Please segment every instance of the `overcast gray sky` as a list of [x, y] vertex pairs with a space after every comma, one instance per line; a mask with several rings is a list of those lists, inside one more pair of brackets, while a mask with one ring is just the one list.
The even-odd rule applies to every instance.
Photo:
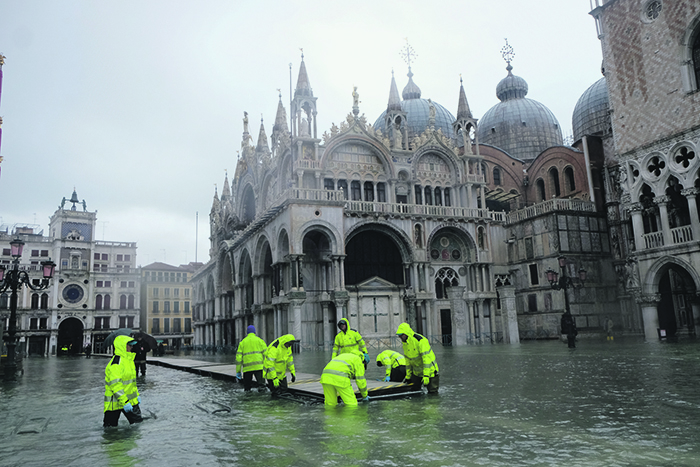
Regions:
[[215, 184], [221, 189], [226, 168], [233, 175], [241, 138], [243, 111], [250, 113], [251, 132], [256, 140], [261, 113], [269, 136], [278, 102], [278, 87], [289, 112], [289, 63], [296, 86], [301, 47], [318, 107], [319, 135], [351, 112], [353, 85], [358, 87], [361, 111], [372, 124], [386, 107], [393, 68], [399, 89], [405, 87], [407, 67], [399, 54], [407, 39], [417, 56], [411, 70], [424, 98], [432, 98], [456, 115], [460, 73], [472, 111], [477, 119], [498, 102], [494, 88], [507, 73], [500, 52], [506, 37], [514, 49], [513, 73], [529, 82], [529, 97], [550, 107], [567, 135], [571, 133], [571, 113], [581, 93], [600, 78], [601, 53], [588, 0], [538, 0], [370, 1], [336, 2], [328, 1], [22, 0], [0, 0], [0, 53], [6, 56], [0, 113], [3, 118], [0, 187], [0, 224], [39, 224], [48, 235], [48, 221], [64, 196], [69, 198], [74, 187], [89, 209], [98, 211], [97, 240], [138, 242], [137, 265], [160, 261], [176, 265], [196, 260], [209, 261], [208, 220]]

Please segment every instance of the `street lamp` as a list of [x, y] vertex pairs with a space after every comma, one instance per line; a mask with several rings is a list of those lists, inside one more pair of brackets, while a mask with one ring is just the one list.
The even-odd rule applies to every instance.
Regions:
[[32, 284], [29, 274], [23, 270], [19, 270], [19, 265], [22, 252], [25, 243], [19, 238], [15, 238], [10, 244], [11, 248], [11, 256], [13, 257], [12, 268], [7, 271], [4, 265], [0, 265], [0, 294], [11, 289], [10, 302], [10, 320], [8, 330], [8, 336], [6, 340], [7, 346], [7, 360], [5, 364], [5, 376], [14, 375], [17, 368], [15, 357], [16, 337], [17, 328], [16, 328], [18, 293], [23, 284], [36, 291], [46, 289], [49, 285], [49, 281], [53, 276], [56, 265], [50, 259], [41, 263], [44, 278], [40, 284], [36, 285]]
[[587, 276], [587, 272], [582, 266], [578, 272], [578, 281], [566, 274], [567, 258], [561, 255], [558, 259], [559, 265], [562, 272], [559, 278], [559, 274], [550, 267], [545, 271], [547, 279], [554, 290], [564, 290], [565, 304], [565, 310], [570, 313], [570, 308], [567, 290], [569, 287], [574, 288], [579, 288], [583, 287]]

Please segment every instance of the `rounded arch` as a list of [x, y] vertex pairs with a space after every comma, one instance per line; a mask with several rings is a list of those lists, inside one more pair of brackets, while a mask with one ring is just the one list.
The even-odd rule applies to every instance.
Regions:
[[59, 323], [58, 328], [58, 348], [57, 355], [73, 355], [82, 352], [83, 346], [83, 336], [84, 324], [82, 320], [76, 317], [69, 317], [71, 316], [63, 318]]
[[221, 287], [223, 293], [233, 290], [235, 285], [235, 266], [229, 251], [224, 251], [219, 254], [219, 259], [217, 262], [219, 269], [219, 275]]
[[358, 144], [369, 148], [375, 156], [380, 160], [384, 167], [387, 179], [391, 179], [396, 177], [396, 169], [391, 156], [387, 148], [382, 143], [375, 139], [371, 139], [368, 137], [355, 134], [350, 134], [339, 137], [332, 140], [327, 144], [326, 148], [321, 157], [320, 165], [325, 169], [328, 168], [333, 155], [345, 144]]
[[657, 259], [648, 269], [642, 283], [642, 289], [644, 294], [655, 294], [658, 292], [661, 279], [668, 270], [672, 268], [678, 272], [685, 275], [693, 284], [697, 291], [700, 284], [700, 277], [695, 269], [691, 264], [677, 257], [667, 255]]
[[405, 284], [404, 272], [405, 262], [402, 257], [401, 249], [395, 235], [389, 235], [389, 231], [380, 227], [380, 223], [375, 225], [366, 225], [364, 229], [357, 230], [347, 241], [346, 248], [346, 256], [344, 264], [346, 284], [350, 286], [359, 284], [366, 280], [376, 276], [396, 285], [401, 285]]
[[[412, 167], [413, 178], [423, 184], [450, 186], [456, 185], [462, 178], [462, 170], [457, 160], [451, 155], [443, 151], [438, 150], [434, 147], [428, 147], [417, 151], [413, 158]], [[440, 170], [442, 163], [445, 166]]]
[[332, 254], [342, 254], [342, 250], [338, 239], [342, 238], [342, 236], [336, 227], [327, 221], [319, 219], [315, 219], [305, 223], [300, 230], [300, 234], [295, 240], [293, 246], [294, 247], [292, 253], [303, 251], [303, 239], [310, 231], [315, 230], [323, 231], [328, 237], [330, 243]]
[[305, 260], [310, 261], [318, 262], [323, 260], [333, 253], [328, 232], [322, 229], [310, 229], [302, 236], [302, 251], [305, 256]]
[[694, 17], [689, 23], [681, 39], [679, 46], [679, 62], [681, 66], [683, 87], [686, 92], [691, 92], [700, 89], [700, 57], [698, 56], [700, 51], [700, 14]]
[[398, 246], [401, 253], [402, 261], [407, 264], [414, 260], [414, 251], [412, 246], [412, 242], [408, 235], [403, 231], [397, 229], [391, 224], [380, 221], [368, 220], [355, 225], [346, 232], [345, 239], [346, 246], [354, 236], [363, 231], [369, 229], [381, 232], [392, 238]]
[[[475, 240], [470, 233], [458, 226], [446, 225], [442, 225], [433, 230], [429, 236], [427, 245], [429, 256], [433, 261], [437, 260], [461, 263], [470, 263], [478, 261], [478, 253]], [[432, 250], [437, 250], [439, 256], [435, 257], [435, 251]], [[443, 239], [443, 236], [447, 240], [447, 244]], [[459, 253], [453, 253], [456, 249]]]
[[243, 223], [248, 224], [253, 221], [256, 215], [256, 198], [255, 191], [252, 184], [246, 184], [242, 192], [241, 201], [239, 204], [239, 217]]
[[289, 235], [286, 228], [282, 228], [278, 234], [277, 245], [277, 261], [279, 262], [283, 260], [283, 259], [290, 254], [290, 246]]
[[263, 274], [267, 269], [271, 269], [272, 259], [272, 252], [270, 243], [266, 235], [261, 235], [257, 240], [254, 253], [253, 274]]

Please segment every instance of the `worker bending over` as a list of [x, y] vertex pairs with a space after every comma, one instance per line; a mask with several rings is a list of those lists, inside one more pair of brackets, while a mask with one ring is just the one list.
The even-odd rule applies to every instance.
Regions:
[[404, 355], [407, 361], [407, 382], [414, 384], [422, 384], [427, 387], [429, 393], [437, 393], [439, 388], [439, 381], [438, 366], [433, 352], [427, 338], [419, 334], [414, 332], [408, 323], [401, 323], [398, 328], [396, 333], [402, 341]]
[[382, 366], [386, 367], [386, 375], [383, 381], [388, 382], [390, 381], [395, 382], [403, 382], [406, 378], [406, 358], [401, 354], [392, 350], [386, 350], [377, 355], [376, 362], [377, 366], [382, 367]]
[[288, 370], [291, 377], [291, 382], [295, 382], [296, 379], [291, 346], [296, 341], [294, 335], [290, 334], [286, 334], [273, 341], [267, 348], [264, 355], [263, 371], [267, 380], [269, 388], [275, 396], [288, 387], [286, 376]]
[[337, 406], [339, 395], [346, 406], [357, 406], [358, 404], [356, 396], [352, 388], [352, 384], [351, 380], [355, 379], [357, 387], [364, 401], [369, 401], [365, 374], [364, 359], [356, 354], [344, 353], [334, 357], [325, 367], [320, 379], [324, 392], [325, 405], [330, 406]]

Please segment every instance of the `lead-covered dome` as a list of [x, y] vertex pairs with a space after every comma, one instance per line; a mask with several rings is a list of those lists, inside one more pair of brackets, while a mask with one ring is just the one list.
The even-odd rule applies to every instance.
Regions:
[[612, 133], [611, 122], [609, 111], [609, 99], [606, 78], [603, 77], [587, 89], [581, 96], [575, 106], [572, 117], [572, 122], [574, 141], [580, 140], [583, 136], [590, 135], [600, 136]]
[[508, 75], [498, 84], [496, 92], [500, 102], [486, 112], [481, 119], [478, 129], [479, 143], [494, 146], [523, 161], [530, 161], [537, 157], [541, 152], [550, 147], [564, 145], [560, 126], [554, 114], [544, 105], [534, 100], [526, 98], [528, 87], [527, 83], [524, 79], [512, 74], [512, 67], [508, 65]]
[[[408, 137], [410, 141], [414, 136], [422, 134], [429, 127], [430, 109], [430, 101], [421, 98], [421, 90], [412, 80], [413, 73], [409, 70], [409, 81], [402, 92], [403, 100], [400, 101], [400, 110], [406, 114], [406, 124], [408, 131]], [[435, 109], [435, 130], [440, 129], [444, 135], [454, 139], [454, 133], [452, 125], [455, 120], [454, 116], [445, 108], [437, 102], [431, 101]], [[384, 111], [378, 118], [373, 125], [375, 129], [379, 129], [385, 134], [387, 133], [386, 124], [386, 117], [387, 111]], [[389, 108], [393, 105], [399, 105], [398, 98], [398, 92], [394, 97], [390, 96]], [[392, 76], [392, 94], [395, 86], [394, 78]]]

